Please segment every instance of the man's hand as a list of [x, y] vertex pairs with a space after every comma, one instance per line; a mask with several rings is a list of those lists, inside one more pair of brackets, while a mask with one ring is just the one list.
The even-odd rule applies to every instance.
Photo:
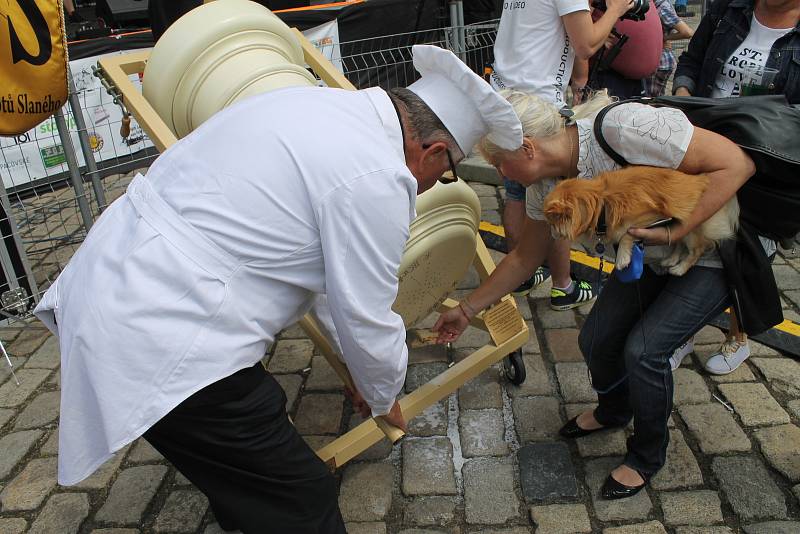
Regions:
[[407, 432], [407, 423], [403, 415], [398, 401], [396, 401], [388, 414], [379, 417], [383, 418], [386, 422], [396, 427], [400, 428], [403, 432]]
[[666, 226], [651, 228], [630, 228], [628, 231], [629, 234], [638, 240], [642, 240], [646, 245], [672, 245], [684, 237], [688, 231], [681, 223], [674, 223]]
[[633, 0], [607, 0], [607, 12], [615, 14], [618, 18], [623, 15], [633, 7]]
[[371, 409], [358, 391], [350, 388], [351, 387], [345, 387], [345, 394], [347, 398], [351, 401], [354, 410], [358, 412], [363, 418], [368, 418], [371, 414]]

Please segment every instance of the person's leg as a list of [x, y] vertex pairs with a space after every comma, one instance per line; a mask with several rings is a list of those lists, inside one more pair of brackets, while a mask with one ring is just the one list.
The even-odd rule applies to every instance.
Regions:
[[598, 407], [592, 412], [585, 412], [577, 421], [580, 428], [589, 429], [604, 426], [621, 426], [628, 423], [633, 414], [629, 404], [627, 372], [623, 356], [623, 351], [628, 334], [640, 318], [639, 298], [644, 307], [655, 298], [667, 282], [666, 276], [658, 276], [647, 266], [638, 283], [622, 283], [613, 272], [605, 285], [604, 289], [588, 316], [579, 335], [579, 346], [590, 371], [592, 384], [598, 394]]
[[325, 465], [303, 440], [289, 421], [285, 408], [286, 395], [273, 377], [258, 364], [208, 386], [188, 398], [148, 430], [144, 436], [153, 446], [206, 495], [221, 525], [228, 529], [239, 529], [245, 534], [260, 534], [266, 532], [289, 532], [301, 534], [346, 533], [339, 509], [336, 482]]
[[571, 274], [570, 253], [572, 244], [566, 240], [554, 240], [548, 253], [548, 260], [553, 279], [553, 286], [551, 291], [550, 308], [559, 311], [568, 310], [592, 302], [596, 298], [598, 289], [588, 281], [579, 279], [573, 280]]
[[693, 335], [712, 318], [723, 311], [729, 302], [728, 287], [723, 270], [696, 266], [680, 277], [670, 276], [662, 291], [644, 310], [644, 314], [628, 334], [624, 348], [625, 365], [628, 371], [628, 378], [630, 401], [634, 416], [634, 434], [628, 439], [628, 452], [623, 464], [648, 476], [658, 471], [664, 464], [669, 437], [667, 422], [672, 407], [673, 382], [669, 359], [673, 351]]
[[[503, 223], [506, 240], [506, 250], [510, 253], [518, 244], [526, 216], [525, 207], [525, 187], [519, 183], [504, 177], [504, 185], [506, 192], [503, 211]], [[516, 296], [524, 296], [550, 276], [549, 269], [541, 265], [529, 279], [524, 282], [511, 293]]]

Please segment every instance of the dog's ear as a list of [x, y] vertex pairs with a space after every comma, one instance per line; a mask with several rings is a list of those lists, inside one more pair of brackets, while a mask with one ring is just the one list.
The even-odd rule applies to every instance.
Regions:
[[556, 190], [547, 196], [544, 206], [544, 215], [546, 220], [555, 230], [557, 234], [565, 236], [569, 230], [573, 213], [573, 207], [568, 198], [560, 194], [560, 191]]

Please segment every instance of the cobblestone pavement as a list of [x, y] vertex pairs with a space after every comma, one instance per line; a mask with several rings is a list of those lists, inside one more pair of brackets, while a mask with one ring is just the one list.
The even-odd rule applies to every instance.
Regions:
[[[675, 408], [670, 421], [671, 438], [666, 466], [637, 497], [612, 503], [598, 499], [599, 484], [624, 453], [627, 428], [568, 442], [556, 436], [561, 424], [596, 401], [575, 341], [588, 308], [558, 313], [548, 308], [548, 283], [518, 302], [533, 336], [524, 349], [528, 378], [520, 387], [509, 384], [497, 365], [410, 423], [410, 435], [396, 447], [381, 442], [339, 471], [340, 503], [350, 534], [566, 533], [570, 532], [716, 534], [735, 532], [755, 533], [800, 533], [800, 363], [753, 342], [754, 355], [734, 374], [716, 378], [702, 372], [701, 363], [723, 339], [720, 332], [707, 326], [697, 337], [696, 351], [675, 374]], [[73, 488], [56, 485], [59, 390], [59, 358], [56, 341], [39, 323], [32, 323], [0, 330], [21, 384], [17, 387], [5, 365], [0, 365], [0, 534], [37, 533], [71, 534], [220, 533], [205, 497], [142, 439], [126, 447], [91, 477]], [[343, 395], [340, 382], [298, 327], [285, 330], [263, 361], [286, 390], [295, 424], [313, 447], [320, 447], [358, 422]], [[438, 345], [412, 350], [406, 388], [408, 392], [487, 340], [486, 334], [472, 328], [459, 339], [450, 353]], [[777, 257], [774, 266], [787, 318], [800, 321], [800, 259]], [[487, 221], [498, 223], [502, 189], [475, 183]], [[460, 292], [477, 286], [477, 275], [471, 271], [459, 286]], [[433, 315], [417, 327], [431, 327]]]

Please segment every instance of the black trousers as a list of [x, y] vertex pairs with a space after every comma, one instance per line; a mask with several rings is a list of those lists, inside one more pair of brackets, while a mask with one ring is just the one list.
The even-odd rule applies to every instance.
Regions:
[[338, 505], [336, 481], [325, 465], [303, 440], [289, 421], [285, 410], [286, 398], [281, 387], [260, 363], [205, 387], [181, 403], [143, 435], [154, 447], [207, 496], [221, 527], [227, 530], [239, 529], [245, 534], [331, 534], [346, 533]]

